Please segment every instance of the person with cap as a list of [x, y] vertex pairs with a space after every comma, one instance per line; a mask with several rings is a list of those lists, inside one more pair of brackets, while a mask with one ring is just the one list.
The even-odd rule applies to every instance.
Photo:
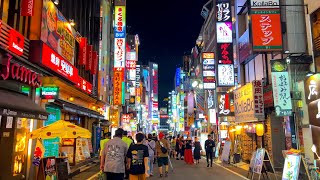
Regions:
[[105, 139], [102, 139], [100, 142], [100, 157], [102, 154], [102, 152], [104, 148], [106, 143], [111, 139], [111, 132], [108, 132], [104, 134]]
[[169, 170], [168, 161], [168, 154], [170, 147], [170, 146], [167, 140], [165, 139], [164, 138], [165, 135], [161, 132], [159, 134], [159, 140], [156, 144], [156, 148], [157, 156], [158, 165], [159, 169], [160, 177], [163, 177], [163, 166], [165, 166], [165, 175], [167, 178], [168, 174], [168, 168]]

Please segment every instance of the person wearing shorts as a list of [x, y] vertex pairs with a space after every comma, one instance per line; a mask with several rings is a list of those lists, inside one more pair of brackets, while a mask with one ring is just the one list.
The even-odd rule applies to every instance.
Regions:
[[[156, 148], [157, 156], [158, 165], [159, 169], [160, 177], [163, 177], [163, 166], [165, 166], [165, 175], [167, 178], [168, 174], [168, 168], [169, 170], [168, 161], [168, 152], [170, 151], [170, 147], [169, 143], [165, 138], [164, 140], [164, 135], [161, 131], [159, 134], [159, 140], [156, 144]], [[166, 152], [163, 151], [166, 150]]]

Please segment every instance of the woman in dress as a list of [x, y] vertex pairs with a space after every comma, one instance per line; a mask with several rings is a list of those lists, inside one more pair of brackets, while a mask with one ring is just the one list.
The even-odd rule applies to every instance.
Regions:
[[193, 164], [194, 162], [193, 163], [192, 148], [192, 139], [189, 137], [188, 137], [185, 144], [185, 154], [184, 152], [185, 156], [185, 162], [188, 164]]
[[198, 139], [199, 138], [195, 137], [194, 148], [195, 146], [194, 151], [194, 159], [196, 160], [196, 164], [199, 164], [199, 160], [201, 159], [201, 151], [202, 149], [201, 144]]

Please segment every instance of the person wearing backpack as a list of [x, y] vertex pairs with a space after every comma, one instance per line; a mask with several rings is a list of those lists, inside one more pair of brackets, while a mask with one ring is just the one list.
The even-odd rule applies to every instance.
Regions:
[[160, 177], [163, 177], [163, 166], [165, 166], [165, 175], [167, 178], [168, 174], [168, 168], [169, 170], [168, 161], [168, 153], [170, 149], [170, 147], [169, 142], [165, 139], [164, 138], [165, 135], [161, 132], [159, 134], [159, 140], [156, 144], [156, 148], [157, 156], [158, 165], [159, 169]]
[[156, 143], [153, 139], [153, 136], [150, 134], [148, 134], [147, 139], [145, 142], [145, 144], [148, 148], [149, 154], [149, 160], [150, 166], [149, 164], [150, 172], [150, 176], [153, 176], [154, 159], [155, 158], [156, 150]]

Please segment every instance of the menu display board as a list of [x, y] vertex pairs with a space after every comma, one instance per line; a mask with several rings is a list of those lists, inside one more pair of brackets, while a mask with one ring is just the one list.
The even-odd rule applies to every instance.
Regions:
[[76, 141], [76, 163], [86, 160], [88, 158], [90, 158], [90, 153], [88, 144], [88, 140], [84, 138], [77, 138]]
[[255, 157], [254, 162], [253, 169], [252, 169], [254, 173], [261, 174], [262, 169], [264, 160], [265, 153], [265, 149], [264, 148], [261, 148], [257, 149], [257, 150], [255, 154]]
[[298, 180], [300, 169], [300, 167], [301, 155], [289, 154], [287, 154], [285, 160], [283, 172], [282, 176], [282, 180]]
[[231, 147], [231, 143], [230, 141], [226, 141], [223, 148], [222, 155], [221, 157], [222, 161], [228, 162], [229, 160], [230, 151]]

